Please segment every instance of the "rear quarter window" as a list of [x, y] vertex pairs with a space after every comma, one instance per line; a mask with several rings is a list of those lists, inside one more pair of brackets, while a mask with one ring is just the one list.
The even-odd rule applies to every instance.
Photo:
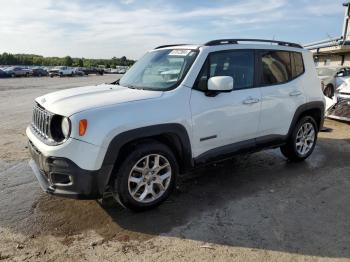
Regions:
[[304, 66], [302, 54], [297, 52], [291, 52], [291, 57], [294, 63], [293, 78], [295, 78], [299, 76], [304, 73]]

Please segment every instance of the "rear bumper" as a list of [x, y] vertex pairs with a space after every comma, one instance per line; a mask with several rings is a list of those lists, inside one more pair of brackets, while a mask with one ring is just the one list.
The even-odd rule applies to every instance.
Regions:
[[29, 141], [28, 146], [32, 158], [29, 163], [42, 189], [46, 192], [52, 194], [71, 198], [84, 199], [96, 199], [102, 197], [108, 182], [109, 177], [113, 167], [112, 165], [102, 166], [99, 170], [93, 171], [82, 169], [69, 159], [61, 157], [46, 157]]

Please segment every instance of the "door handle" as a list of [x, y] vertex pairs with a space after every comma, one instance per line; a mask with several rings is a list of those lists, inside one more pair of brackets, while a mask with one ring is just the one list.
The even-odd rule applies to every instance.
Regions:
[[291, 96], [298, 96], [302, 94], [302, 92], [298, 90], [295, 90], [291, 92], [288, 94]]
[[260, 100], [256, 98], [248, 97], [247, 99], [243, 100], [243, 104], [251, 104], [258, 103]]

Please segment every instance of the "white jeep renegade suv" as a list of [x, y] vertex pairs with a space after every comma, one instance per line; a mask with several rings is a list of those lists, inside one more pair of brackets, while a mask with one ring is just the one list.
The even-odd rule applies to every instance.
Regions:
[[171, 45], [158, 47], [148, 52], [119, 80], [113, 83], [65, 90], [41, 96], [35, 100], [32, 123], [26, 130], [32, 159], [30, 164], [42, 188], [48, 193], [77, 198], [101, 198], [108, 188], [117, 200], [126, 207], [136, 210], [142, 210], [157, 206], [167, 198], [174, 187], [176, 176], [203, 164], [228, 158], [237, 153], [280, 147], [283, 155], [292, 161], [302, 161], [311, 154], [315, 146], [318, 132], [322, 126], [324, 115], [324, 99], [311, 54], [296, 43], [253, 39], [227, 39], [211, 41], [203, 45]]

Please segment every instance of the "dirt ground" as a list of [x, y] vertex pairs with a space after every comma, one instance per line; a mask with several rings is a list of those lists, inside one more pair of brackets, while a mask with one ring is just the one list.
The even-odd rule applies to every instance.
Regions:
[[160, 208], [142, 213], [133, 213], [114, 204], [102, 205], [97, 201], [77, 201], [50, 196], [42, 192], [28, 165], [29, 156], [26, 146], [25, 128], [30, 122], [33, 99], [39, 95], [64, 88], [108, 82], [117, 79], [115, 75], [68, 78], [38, 78], [0, 79], [0, 260], [19, 261], [188, 261], [350, 261], [350, 124], [327, 120], [325, 126], [330, 128], [329, 132], [320, 133], [317, 147], [311, 157], [303, 163], [293, 164], [286, 161], [277, 149], [240, 157], [198, 170], [180, 179], [176, 192]]

